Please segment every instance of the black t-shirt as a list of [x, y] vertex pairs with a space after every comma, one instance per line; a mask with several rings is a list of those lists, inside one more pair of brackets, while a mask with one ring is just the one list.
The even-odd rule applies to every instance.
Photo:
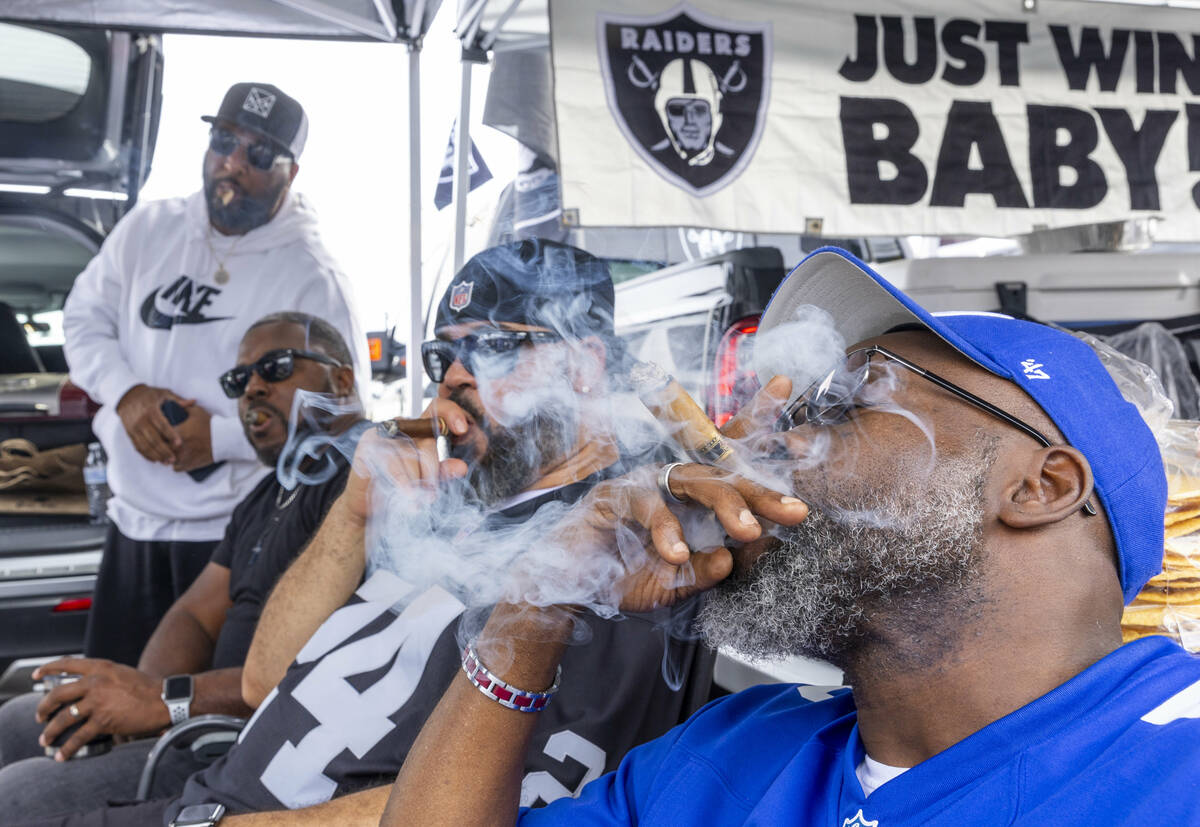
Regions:
[[[437, 585], [419, 593], [391, 571], [376, 571], [312, 636], [275, 690], [263, 702], [232, 749], [209, 768], [190, 777], [181, 798], [168, 808], [167, 821], [188, 804], [220, 801], [233, 813], [305, 807], [394, 779], [421, 728], [461, 665], [455, 633], [464, 605]], [[661, 677], [665, 636], [649, 622], [633, 617], [615, 620], [589, 619], [593, 639], [586, 645], [569, 647], [562, 663], [562, 687], [546, 710], [537, 714], [539, 724], [527, 755], [521, 803], [532, 806], [577, 793], [588, 781], [615, 768], [628, 749], [660, 735], [687, 718], [708, 699], [714, 654], [700, 643], [669, 640], [671, 664], [683, 677], [681, 689], [671, 690]], [[553, 491], [500, 513], [500, 521], [522, 521], [547, 502], [577, 500], [596, 480], [591, 479]], [[675, 622], [690, 620], [691, 608], [675, 615]]]
[[210, 561], [230, 569], [230, 598], [232, 602], [216, 642], [212, 662], [213, 669], [243, 666], [263, 606], [276, 581], [308, 543], [331, 505], [344, 488], [349, 465], [335, 450], [331, 455], [333, 475], [322, 484], [298, 486], [290, 491], [280, 485], [275, 474], [268, 475], [236, 506], [222, 541], [213, 551]]

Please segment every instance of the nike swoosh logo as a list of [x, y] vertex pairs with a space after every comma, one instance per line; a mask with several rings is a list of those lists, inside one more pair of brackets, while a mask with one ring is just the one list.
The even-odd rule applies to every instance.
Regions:
[[156, 300], [159, 292], [162, 288], [153, 289], [142, 304], [140, 314], [145, 325], [153, 329], [167, 330], [178, 324], [200, 324], [231, 319], [233, 317], [207, 317], [197, 313], [192, 313], [172, 315], [164, 314], [156, 308]]

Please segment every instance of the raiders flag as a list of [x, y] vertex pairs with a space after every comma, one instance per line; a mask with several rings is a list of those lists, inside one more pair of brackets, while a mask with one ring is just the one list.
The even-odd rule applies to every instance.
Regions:
[[554, 99], [562, 209], [578, 226], [681, 226], [745, 232], [854, 236], [919, 234], [1008, 236], [1043, 228], [1159, 216], [1158, 239], [1195, 240], [1200, 234], [1200, 19], [1189, 10], [1067, 0], [1040, 0], [1028, 9], [1015, 0], [851, 0], [549, 0]]

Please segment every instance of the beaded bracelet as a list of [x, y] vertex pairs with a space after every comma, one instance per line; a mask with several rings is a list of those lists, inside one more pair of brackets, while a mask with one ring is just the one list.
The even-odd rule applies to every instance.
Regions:
[[473, 642], [464, 649], [462, 668], [470, 681], [486, 696], [508, 708], [523, 712], [535, 712], [543, 710], [560, 687], [562, 671], [561, 664], [557, 669], [555, 679], [551, 687], [541, 692], [530, 692], [516, 688], [491, 673], [480, 661]]

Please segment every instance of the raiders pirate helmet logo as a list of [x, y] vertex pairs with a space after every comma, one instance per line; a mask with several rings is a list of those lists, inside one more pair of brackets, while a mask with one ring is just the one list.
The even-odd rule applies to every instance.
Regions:
[[653, 169], [669, 181], [700, 197], [715, 193], [736, 178], [752, 158], [762, 132], [769, 95], [771, 32], [769, 23], [745, 24], [719, 19], [682, 4], [659, 16], [645, 17], [598, 15], [599, 51], [609, 107], [626, 138]]

